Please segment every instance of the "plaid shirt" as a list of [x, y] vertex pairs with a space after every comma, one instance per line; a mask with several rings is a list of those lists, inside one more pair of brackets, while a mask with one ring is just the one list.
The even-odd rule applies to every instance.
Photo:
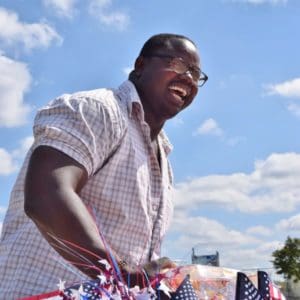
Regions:
[[144, 112], [138, 95], [134, 86], [130, 81], [126, 81], [116, 90], [102, 89], [76, 93], [72, 95], [66, 94], [54, 100], [38, 112], [34, 124], [34, 143], [26, 158], [13, 189], [7, 213], [3, 225], [0, 247], [0, 296], [7, 299], [36, 294], [56, 289], [59, 279], [65, 280], [69, 283], [86, 279], [85, 275], [72, 266], [56, 253], [41, 235], [35, 225], [24, 213], [23, 207], [24, 203], [24, 180], [29, 159], [33, 150], [41, 145], [47, 145], [55, 148], [70, 156], [84, 166], [89, 176], [88, 181], [80, 193], [81, 198], [87, 206], [94, 210], [98, 227], [115, 253], [133, 265], [142, 264], [159, 256], [161, 242], [169, 224], [173, 209], [171, 198], [172, 186], [172, 173], [167, 157], [172, 147], [162, 131], [158, 137], [160, 156], [160, 165], [151, 146], [150, 129], [144, 118]]

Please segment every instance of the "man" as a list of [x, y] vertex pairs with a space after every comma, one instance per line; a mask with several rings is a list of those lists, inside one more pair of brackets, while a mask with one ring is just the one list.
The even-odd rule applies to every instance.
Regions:
[[151, 276], [165, 268], [174, 267], [173, 262], [166, 258], [159, 258], [161, 241], [169, 225], [172, 212], [171, 192], [172, 184], [171, 169], [167, 159], [171, 146], [162, 130], [164, 123], [189, 105], [197, 94], [198, 86], [204, 84], [208, 77], [200, 70], [199, 56], [195, 44], [186, 37], [172, 34], [159, 34], [149, 39], [143, 47], [128, 80], [115, 90], [102, 89], [60, 96], [38, 112], [34, 124], [34, 143], [28, 154], [13, 190], [3, 226], [0, 250], [0, 295], [6, 299], [28, 296], [56, 289], [59, 279], [67, 281], [66, 285], [89, 278], [95, 278], [105, 266], [98, 261], [102, 258], [108, 260], [108, 246], [124, 273], [130, 275], [131, 285], [141, 283], [141, 267]]

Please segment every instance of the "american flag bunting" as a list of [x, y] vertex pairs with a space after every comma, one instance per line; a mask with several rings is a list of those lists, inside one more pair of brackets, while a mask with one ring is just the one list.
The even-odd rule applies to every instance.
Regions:
[[174, 293], [172, 294], [171, 299], [172, 300], [198, 300], [198, 298], [192, 285], [190, 281], [190, 277], [188, 274], [183, 281]]
[[263, 271], [258, 271], [258, 288], [264, 300], [286, 300], [285, 296], [283, 294], [280, 290], [270, 279], [267, 273]]

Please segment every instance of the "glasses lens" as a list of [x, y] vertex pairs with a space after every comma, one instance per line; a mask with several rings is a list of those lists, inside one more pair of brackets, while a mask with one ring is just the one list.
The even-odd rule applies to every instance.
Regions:
[[200, 78], [198, 82], [198, 86], [201, 87], [205, 84], [206, 80], [202, 78]]
[[208, 79], [208, 76], [203, 72], [201, 72], [198, 84], [199, 87], [203, 86]]
[[169, 62], [169, 67], [177, 73], [182, 74], [188, 71], [188, 67], [186, 65], [181, 59], [177, 58], [172, 58]]
[[195, 67], [190, 67], [180, 58], [173, 58], [169, 63], [170, 68], [172, 68], [175, 72], [179, 74], [183, 74], [187, 72], [189, 72], [195, 82], [198, 82], [200, 77], [200, 70]]
[[201, 72], [199, 69], [195, 68], [190, 68], [190, 70], [189, 70], [191, 74], [194, 81], [197, 82], [201, 80], [200, 76]]

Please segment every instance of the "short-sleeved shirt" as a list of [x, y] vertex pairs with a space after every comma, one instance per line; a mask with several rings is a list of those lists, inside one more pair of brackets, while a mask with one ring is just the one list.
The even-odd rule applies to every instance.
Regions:
[[38, 111], [34, 124], [34, 143], [26, 157], [11, 194], [8, 210], [4, 219], [0, 247], [0, 295], [6, 299], [11, 299], [55, 290], [60, 279], [72, 283], [87, 279], [85, 275], [58, 255], [42, 236], [36, 226], [24, 213], [24, 182], [29, 159], [33, 150], [42, 145], [53, 147], [78, 161], [88, 172], [88, 181], [79, 194], [86, 206], [93, 211], [96, 223], [98, 227], [112, 251], [132, 265], [140, 265], [158, 257], [160, 253], [160, 245], [171, 219], [173, 208], [171, 197], [172, 189], [172, 172], [167, 156], [171, 149], [171, 145], [163, 131], [158, 135], [159, 157], [151, 147], [150, 129], [144, 118], [143, 108], [135, 87], [130, 81], [126, 81], [117, 89], [102, 89], [72, 94], [63, 94]]

